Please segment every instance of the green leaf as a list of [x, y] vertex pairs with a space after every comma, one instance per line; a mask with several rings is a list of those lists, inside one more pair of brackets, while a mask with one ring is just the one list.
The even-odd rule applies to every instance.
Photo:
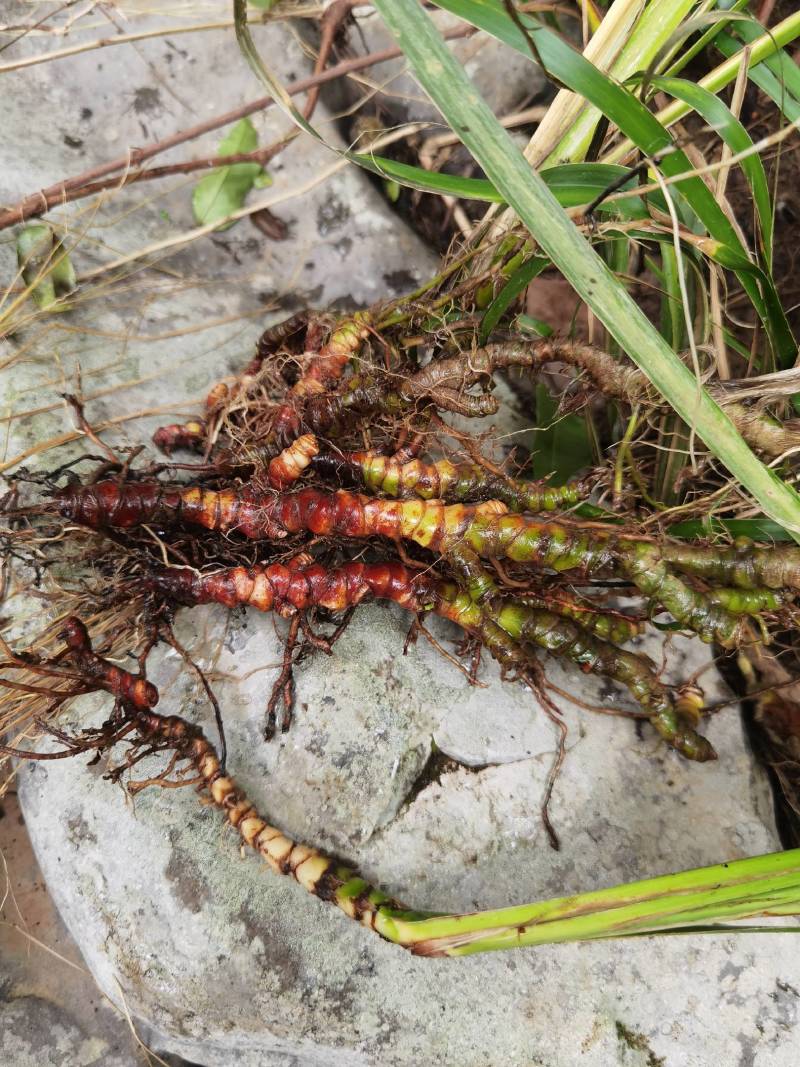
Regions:
[[[751, 189], [759, 221], [762, 243], [762, 260], [765, 268], [759, 280], [772, 328], [773, 337], [777, 338], [782, 367], [792, 366], [796, 360], [797, 346], [793, 337], [771, 274], [773, 226], [773, 213], [768, 181], [760, 156], [754, 152], [739, 162]], [[654, 86], [687, 103], [715, 130], [736, 155], [753, 149], [753, 143], [747, 131], [718, 97], [696, 84], [677, 78], [653, 78]]]
[[536, 276], [550, 263], [548, 259], [540, 257], [531, 257], [515, 271], [487, 309], [482, 320], [479, 335], [480, 344], [484, 344], [506, 311]]
[[[778, 53], [780, 63], [787, 67], [787, 74], [792, 75], [787, 66], [792, 60], [781, 50], [800, 37], [800, 12], [795, 12], [767, 30], [755, 22], [759, 37], [753, 37], [748, 58], [735, 40], [724, 32], [718, 33], [715, 43], [729, 56], [723, 62], [701, 78], [698, 84], [716, 94], [736, 79], [746, 57], [749, 64], [749, 78], [761, 86], [760, 76], [762, 72], [771, 73], [766, 63]], [[657, 116], [663, 125], [669, 127], [691, 111], [690, 107], [682, 101], [674, 100], [658, 111]], [[609, 151], [604, 154], [603, 162], [617, 162], [626, 157], [634, 147], [630, 139], [623, 138]], [[776, 81], [777, 96], [772, 97], [780, 104], [780, 86]]]
[[537, 337], [547, 337], [553, 334], [553, 328], [544, 321], [529, 315], [518, 315], [515, 321], [515, 328], [525, 333], [529, 333]]
[[[434, 172], [376, 155], [348, 154], [351, 160], [390, 181], [421, 191], [492, 203], [505, 203], [503, 197], [488, 180]], [[617, 165], [590, 163], [556, 165], [542, 172], [542, 177], [562, 205], [568, 208], [588, 205], [611, 185], [630, 173], [630, 169]], [[642, 199], [632, 197], [615, 202], [602, 203], [597, 209], [598, 213], [612, 213], [630, 218], [648, 218], [649, 214]], [[662, 210], [667, 211], [663, 195], [650, 193], [647, 197]], [[627, 190], [636, 187], [637, 179], [634, 175], [619, 188]]]
[[[736, 0], [726, 11], [710, 12], [687, 21], [680, 29], [679, 34], [673, 35], [675, 41], [687, 42], [686, 46], [680, 48], [672, 65], [665, 73], [669, 75], [674, 75], [687, 66], [695, 56], [702, 52], [725, 27], [735, 18], [742, 17], [735, 13], [748, 5], [749, 0]], [[687, 43], [690, 37], [693, 38], [691, 44]]]
[[42, 310], [55, 309], [62, 297], [73, 290], [76, 285], [76, 274], [70, 258], [50, 227], [43, 223], [26, 225], [17, 236], [16, 246], [18, 262], [25, 284], [33, 287], [31, 295], [34, 301]]
[[[193, 192], [192, 202], [194, 217], [199, 225], [205, 225], [226, 217], [242, 207], [247, 196], [260, 176], [265, 173], [260, 164], [243, 162], [215, 169], [199, 181]], [[258, 146], [257, 133], [250, 119], [246, 117], [237, 122], [218, 147], [218, 155], [222, 157], [253, 152]], [[234, 222], [219, 226], [220, 230], [228, 229]]]
[[[540, 175], [563, 208], [575, 208], [589, 205], [604, 193], [613, 188], [614, 193], [634, 190], [639, 183], [637, 176], [630, 169], [622, 166], [597, 163], [559, 164], [543, 170]], [[596, 213], [611, 213], [628, 219], [650, 219], [644, 197], [626, 197], [619, 200], [604, 200], [596, 207]], [[667, 210], [666, 201], [660, 192], [646, 194], [646, 199], [663, 211]], [[625, 175], [629, 175], [628, 181], [624, 181]]]
[[687, 520], [668, 527], [668, 532], [671, 536], [684, 539], [709, 538], [720, 536], [737, 537], [746, 537], [755, 541], [778, 542], [792, 541], [792, 535], [782, 526], [764, 517], [742, 520], [725, 520], [710, 516], [700, 520]]
[[[414, 0], [375, 0], [375, 5], [402, 49], [416, 77], [454, 130], [546, 254], [617, 341], [679, 414], [759, 503], [766, 514], [800, 538], [800, 496], [756, 458], [729, 419], [654, 328], [640, 308], [563, 211], [538, 173], [530, 168], [521, 152], [479, 94], [436, 30], [425, 10]], [[482, 10], [501, 10], [489, 2], [479, 5]], [[622, 89], [627, 113], [632, 97]]]
[[[695, 935], [697, 930], [740, 932], [754, 927], [719, 927], [719, 922], [766, 916], [797, 914], [800, 909], [800, 849], [718, 864], [718, 865], [536, 903], [456, 916], [439, 914], [428, 917], [388, 912], [389, 922], [381, 916], [382, 936], [404, 945], [426, 943], [426, 947], [453, 956], [532, 945], [658, 933]], [[781, 933], [796, 932], [797, 926], [764, 927]]]
[[[749, 78], [765, 92], [781, 110], [788, 121], [795, 122], [800, 118], [800, 70], [789, 55], [782, 49], [749, 70]], [[764, 34], [764, 27], [754, 19], [737, 21], [734, 32], [727, 31], [719, 35], [715, 40], [715, 45], [727, 58], [741, 50], [741, 43], [735, 37], [741, 37], [746, 44], [750, 44]]]
[[493, 203], [502, 203], [503, 199], [491, 183], [484, 179], [471, 178], [432, 171], [372, 154], [344, 153], [351, 161], [382, 177], [387, 181], [393, 181], [401, 185], [425, 192]]
[[[653, 86], [689, 104], [722, 139], [735, 155], [753, 149], [753, 142], [745, 128], [732, 113], [725, 103], [712, 93], [692, 82], [674, 77], [657, 77], [650, 80]], [[760, 156], [754, 152], [738, 163], [752, 190], [761, 230], [765, 264], [769, 270], [772, 256], [773, 217], [769, 186], [765, 170]]]
[[573, 413], [559, 418], [557, 404], [543, 385], [536, 384], [536, 419], [538, 428], [534, 432], [534, 452], [532, 462], [532, 471], [535, 478], [551, 478], [553, 484], [563, 484], [578, 471], [594, 463], [594, 456], [587, 430], [585, 418]]
[[[567, 43], [527, 15], [519, 14], [519, 24], [509, 18], [502, 0], [436, 0], [437, 6], [455, 14], [495, 37], [527, 57], [532, 58], [530, 40], [534, 40], [543, 64], [549, 74], [593, 104], [604, 114], [648, 156], [659, 158], [659, 169], [667, 176], [674, 179], [687, 174], [673, 188], [691, 207], [712, 237], [748, 259], [736, 230], [701, 177], [691, 174], [694, 168], [686, 154], [678, 148], [668, 131], [638, 98], [571, 48]], [[774, 300], [764, 300], [757, 281], [748, 271], [736, 267], [735, 272], [759, 315], [782, 365], [793, 363], [798, 348], [785, 325], [785, 317], [778, 315]]]

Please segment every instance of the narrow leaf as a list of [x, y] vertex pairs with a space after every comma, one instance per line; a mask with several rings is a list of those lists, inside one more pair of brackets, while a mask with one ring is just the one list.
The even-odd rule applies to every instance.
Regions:
[[483, 317], [479, 334], [480, 344], [485, 343], [505, 312], [543, 269], [548, 265], [549, 261], [542, 257], [531, 257], [515, 271], [487, 309]]
[[375, 4], [406, 55], [417, 79], [541, 247], [626, 352], [649, 377], [679, 415], [689, 424], [743, 485], [752, 492], [768, 516], [800, 536], [800, 496], [760, 462], [739, 435], [732, 423], [653, 327], [646, 316], [567, 217], [539, 175], [531, 170], [515, 143], [505, 131], [446, 46], [424, 9], [414, 0], [375, 0]]
[[[562, 40], [531, 17], [521, 14], [518, 21], [509, 20], [502, 0], [437, 0], [437, 6], [454, 13], [494, 36], [522, 54], [531, 57], [530, 39], [534, 40], [542, 61], [548, 73], [592, 103], [604, 114], [649, 157], [656, 157], [661, 172], [674, 179], [686, 174], [674, 187], [696, 213], [711, 237], [748, 257], [736, 230], [701, 177], [693, 174], [694, 168], [686, 154], [678, 148], [668, 131], [637, 97], [574, 50]], [[772, 342], [780, 362], [784, 365], [796, 357], [796, 345], [771, 300], [769, 307], [755, 279], [745, 272], [737, 271], [740, 282], [754, 306]]]
[[[651, 82], [654, 87], [688, 103], [715, 131], [735, 154], [752, 150], [753, 142], [744, 126], [732, 113], [725, 103], [712, 93], [692, 82], [674, 77], [655, 77]], [[768, 270], [772, 257], [773, 215], [769, 186], [762, 160], [756, 152], [741, 160], [739, 164], [752, 191], [761, 231], [765, 263]]]

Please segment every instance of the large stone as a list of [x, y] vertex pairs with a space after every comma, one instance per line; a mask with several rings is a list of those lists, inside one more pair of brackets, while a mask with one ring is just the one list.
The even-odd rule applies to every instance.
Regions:
[[[788, 1035], [795, 1018], [795, 951], [791, 942], [763, 936], [664, 939], [551, 948], [457, 961], [423, 961], [381, 941], [241, 853], [213, 810], [201, 807], [191, 791], [146, 791], [132, 804], [95, 769], [71, 763], [33, 764], [22, 772], [21, 796], [28, 825], [53, 894], [101, 987], [113, 997], [120, 984], [130, 1011], [152, 1027], [150, 1042], [202, 1063], [394, 1066], [434, 1062], [450, 1065], [585, 1064], [676, 1062], [698, 1067], [712, 1061], [785, 1065], [795, 1062]], [[214, 686], [226, 715], [230, 767], [259, 807], [292, 834], [338, 854], [415, 907], [442, 909], [496, 907], [777, 848], [767, 786], [748, 756], [735, 706], [712, 719], [708, 730], [721, 759], [701, 767], [682, 760], [629, 720], [563, 709], [570, 728], [568, 757], [555, 791], [551, 815], [563, 841], [560, 853], [549, 848], [537, 811], [554, 744], [552, 729], [530, 693], [500, 680], [492, 664], [481, 671], [486, 689], [471, 689], [459, 670], [421, 639], [403, 658], [399, 653], [408, 620], [395, 609], [362, 607], [331, 656], [300, 665], [296, 719], [290, 732], [268, 746], [260, 738], [263, 704], [277, 670], [279, 646], [271, 618], [227, 618], [216, 608], [182, 613], [178, 633], [202, 663], [214, 662]], [[208, 709], [172, 652], [154, 657], [152, 677], [161, 687], [164, 711], [181, 710], [210, 729]], [[703, 665], [707, 654], [696, 643], [677, 640], [670, 658], [684, 678]], [[580, 697], [608, 708], [625, 704], [604, 682], [580, 680]], [[438, 758], [425, 764], [434, 739], [442, 751], [484, 766], [455, 768]], [[550, 662], [547, 676], [563, 690], [577, 690], [576, 675]], [[95, 698], [72, 713], [73, 723], [98, 721]], [[725, 699], [721, 684], [705, 674], [708, 699]]]
[[[74, 1067], [132, 1067], [137, 1061], [132, 1056], [110, 1048], [103, 1038], [88, 1035], [77, 1027], [66, 1012], [59, 1011], [51, 1002], [28, 996], [13, 997], [7, 1000], [0, 995], [0, 1052], [3, 1056], [3, 1062], [14, 1067], [62, 1067], [67, 1063]], [[137, 1062], [142, 1064], [146, 1062], [143, 1058]]]
[[122, 1012], [114, 1009], [95, 984], [54, 905], [35, 860], [15, 796], [10, 793], [0, 804], [0, 1045], [0, 1062], [11, 1067], [60, 1067], [66, 1063], [78, 1067], [148, 1067], [148, 1060]]
[[[87, 416], [94, 425], [138, 411], [146, 413], [133, 424], [121, 421], [105, 435], [111, 441], [138, 443], [175, 414], [192, 412], [210, 384], [250, 361], [254, 340], [265, 326], [300, 306], [322, 309], [363, 306], [410, 291], [437, 269], [438, 260], [393, 213], [372, 180], [306, 136], [295, 141], [269, 165], [273, 186], [250, 194], [249, 203], [266, 205], [289, 226], [288, 240], [270, 241], [247, 219], [193, 243], [174, 244], [108, 275], [90, 273], [119, 258], [154, 244], [173, 242], [195, 227], [190, 196], [198, 174], [132, 186], [52, 211], [47, 219], [62, 228], [82, 287], [69, 313], [24, 319], [25, 330], [0, 344], [2, 414], [14, 412], [8, 438], [4, 432], [4, 460], [62, 433], [72, 425], [60, 395], [83, 386]], [[10, 204], [30, 192], [263, 95], [263, 88], [243, 61], [230, 33], [210, 32], [154, 40], [88, 53], [4, 75], [3, 164], [0, 174], [0, 203]], [[253, 28], [264, 55], [284, 82], [307, 75], [310, 64], [292, 35], [282, 26]], [[214, 155], [225, 128], [157, 157], [156, 164]], [[274, 143], [293, 127], [277, 108], [252, 116], [262, 145]], [[0, 277], [8, 284], [17, 273], [13, 241], [0, 242]], [[2, 54], [4, 59], [48, 48], [48, 37], [25, 38]], [[315, 117], [332, 146], [344, 147], [323, 106]], [[46, 458], [50, 467], [77, 453], [65, 447]], [[163, 25], [163, 19], [136, 19], [137, 29]]]

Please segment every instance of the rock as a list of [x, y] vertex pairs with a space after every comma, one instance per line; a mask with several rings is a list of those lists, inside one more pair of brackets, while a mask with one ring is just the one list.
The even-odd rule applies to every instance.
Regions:
[[[194, 243], [176, 243], [153, 255], [117, 271], [131, 280], [109, 285], [110, 276], [91, 272], [143, 247], [173, 241], [194, 228], [190, 193], [199, 176], [179, 177], [124, 188], [50, 212], [49, 221], [63, 224], [82, 288], [72, 311], [22, 320], [27, 329], [3, 343], [1, 390], [6, 411], [35, 413], [11, 420], [9, 439], [4, 438], [4, 461], [61, 433], [72, 425], [60, 394], [77, 390], [80, 367], [87, 416], [94, 426], [142, 410], [140, 420], [115, 422], [105, 439], [131, 444], [144, 442], [158, 425], [194, 410], [210, 384], [250, 361], [254, 340], [266, 326], [304, 305], [322, 310], [363, 306], [410, 291], [436, 271], [439, 260], [394, 215], [369, 178], [308, 137], [299, 138], [269, 165], [272, 187], [251, 192], [248, 203], [264, 203], [290, 227], [287, 241], [268, 241], [248, 219]], [[155, 39], [85, 54], [5, 75], [3, 168], [0, 174], [0, 204], [10, 204], [30, 192], [264, 95], [229, 34], [211, 32]], [[254, 28], [255, 37], [277, 74], [286, 82], [309, 73], [309, 63], [289, 31], [280, 26]], [[225, 127], [157, 158], [156, 164], [214, 155]], [[262, 145], [274, 143], [290, 126], [275, 108], [252, 116]], [[0, 242], [0, 276], [8, 283], [17, 273], [13, 241]], [[48, 47], [47, 37], [26, 37], [3, 53], [4, 60]], [[316, 117], [333, 146], [344, 147], [322, 105]], [[139, 30], [164, 24], [163, 18], [136, 20]], [[77, 449], [61, 448], [59, 462], [77, 454]], [[21, 367], [12, 357], [19, 349], [25, 354]], [[79, 150], [64, 139], [81, 139]]]
[[77, 1027], [66, 1011], [57, 1009], [51, 1002], [32, 996], [23, 996], [7, 1000], [0, 995], [0, 1053], [8, 1067], [63, 1067], [68, 1064], [72, 1067], [139, 1067], [145, 1060], [109, 1047], [102, 1038], [89, 1035]]
[[[455, 961], [421, 960], [381, 941], [240, 853], [236, 840], [190, 791], [144, 791], [132, 805], [93, 768], [59, 762], [29, 765], [22, 773], [20, 799], [50, 889], [99, 983], [113, 998], [119, 981], [132, 1014], [150, 1025], [149, 1042], [197, 1062], [250, 1067], [297, 1062], [309, 1067], [397, 1067], [428, 1062], [475, 1067], [499, 1064], [646, 1063], [648, 1054], [696, 1067], [752, 1049], [756, 1062], [778, 1067], [795, 1062], [781, 1041], [794, 1020], [794, 947], [775, 937], [674, 938], [551, 948]], [[499, 679], [493, 664], [480, 673], [488, 689], [470, 690], [461, 672], [421, 638], [405, 657], [398, 655], [408, 621], [398, 610], [369, 605], [359, 610], [331, 657], [303, 663], [298, 674], [298, 712], [290, 733], [268, 746], [259, 741], [263, 706], [275, 669], [280, 650], [271, 619], [252, 615], [227, 621], [219, 609], [195, 609], [180, 616], [179, 635], [196, 656], [215, 656], [215, 690], [226, 713], [230, 767], [258, 805], [289, 832], [339, 854], [415, 907], [447, 909], [491, 908], [778, 848], [766, 784], [749, 757], [735, 707], [708, 724], [720, 761], [703, 767], [684, 762], [629, 720], [574, 711], [559, 698], [570, 726], [569, 755], [555, 792], [551, 816], [563, 840], [560, 853], [549, 849], [537, 812], [553, 748], [553, 731], [530, 694]], [[171, 652], [152, 659], [165, 711], [181, 710], [211, 727], [204, 703]], [[696, 643], [673, 639], [674, 670], [684, 678], [705, 663], [706, 651]], [[580, 680], [580, 698], [608, 707], [623, 703], [603, 682]], [[443, 751], [488, 767], [452, 769], [435, 757], [424, 766], [432, 736]], [[548, 676], [560, 689], [577, 690], [576, 675], [548, 662]], [[723, 687], [703, 676], [709, 700], [725, 699]], [[86, 707], [73, 713], [87, 724]]]
[[[540, 101], [549, 90], [550, 84], [538, 65], [529, 58], [486, 34], [481, 34], [451, 41], [450, 48], [462, 64], [478, 90], [497, 115], [505, 116], [524, 106]], [[394, 119], [401, 121], [442, 123], [442, 116], [408, 72], [408, 64], [403, 58], [397, 58], [376, 65], [368, 70], [370, 78], [379, 88], [377, 102], [383, 103]], [[380, 51], [395, 46], [396, 42], [377, 12], [368, 12], [358, 16], [358, 30], [351, 30], [352, 41], [363, 41], [362, 50], [367, 53]], [[433, 9], [430, 13], [442, 33], [464, 24], [460, 20], [446, 12]]]
[[[9, 1067], [42, 1067], [46, 1065], [77, 1067], [151, 1067], [151, 1061], [137, 1041], [124, 1013], [110, 1004], [97, 987], [57, 911], [35, 859], [14, 792], [6, 794], [0, 803], [0, 1010], [0, 1062]], [[169, 1067], [188, 1067], [182, 1061]]]

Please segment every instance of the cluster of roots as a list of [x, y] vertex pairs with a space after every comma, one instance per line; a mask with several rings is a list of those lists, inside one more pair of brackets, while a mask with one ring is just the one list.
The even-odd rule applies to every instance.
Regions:
[[[703, 694], [693, 685], [670, 689], [653, 661], [629, 646], [652, 620], [728, 649], [767, 637], [770, 629], [790, 626], [800, 585], [800, 549], [683, 544], [619, 521], [585, 521], [600, 476], [560, 486], [525, 478], [524, 466], [487, 453], [485, 439], [462, 428], [466, 419], [496, 414], [495, 376], [506, 372], [533, 374], [554, 363], [571, 365], [619, 399], [646, 396], [637, 371], [588, 346], [504, 336], [491, 345], [478, 346], [472, 320], [440, 322], [411, 335], [414, 313], [383, 308], [338, 319], [301, 313], [266, 331], [242, 374], [214, 385], [202, 414], [185, 423], [162, 427], [153, 437], [164, 461], [143, 462], [140, 448], [123, 460], [86, 431], [104, 453], [92, 475], [80, 480], [73, 466], [50, 472], [43, 499], [27, 500], [22, 482], [6, 501], [8, 552], [24, 556], [26, 543], [40, 534], [51, 547], [36, 554], [38, 566], [63, 563], [70, 545], [91, 545], [95, 602], [134, 604], [146, 631], [139, 675], [131, 675], [93, 653], [86, 629], [74, 618], [64, 628], [66, 647], [56, 661], [6, 653], [9, 674], [24, 668], [72, 679], [51, 706], [98, 687], [114, 695], [115, 710], [99, 733], [69, 739], [43, 714], [39, 722], [60, 737], [67, 755], [134, 739], [133, 752], [153, 751], [172, 743], [152, 711], [158, 695], [145, 677], [146, 653], [157, 639], [175, 640], [169, 623], [176, 608], [211, 602], [278, 614], [290, 620], [284, 667], [265, 708], [265, 737], [290, 726], [295, 658], [311, 646], [329, 651], [353, 609], [365, 598], [391, 601], [408, 611], [414, 634], [432, 614], [456, 623], [466, 634], [467, 672], [473, 679], [482, 648], [533, 691], [560, 731], [557, 767], [566, 731], [543, 676], [542, 651], [621, 684], [629, 695], [628, 712], [648, 721], [663, 741], [686, 759], [708, 761], [716, 755], [702, 732]], [[610, 592], [635, 606], [624, 611], [609, 604]], [[320, 620], [334, 627], [323, 636]]]

